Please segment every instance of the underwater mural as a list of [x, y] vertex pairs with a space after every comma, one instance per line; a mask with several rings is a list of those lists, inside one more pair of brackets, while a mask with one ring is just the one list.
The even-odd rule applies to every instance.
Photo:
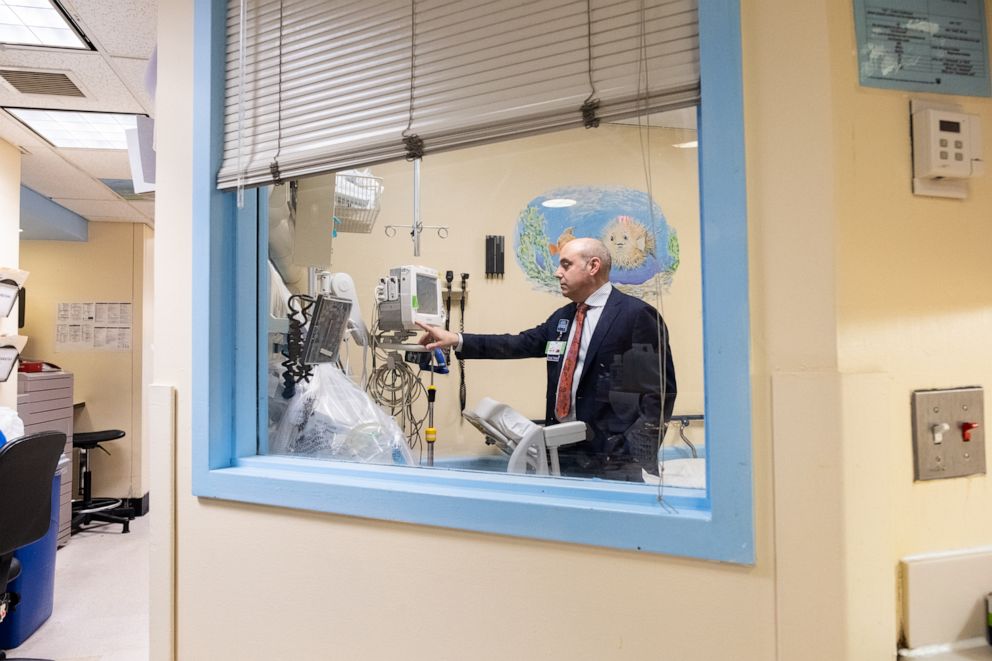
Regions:
[[646, 192], [623, 187], [602, 187], [583, 186], [557, 188], [534, 198], [519, 215], [515, 236], [515, 256], [526, 277], [538, 290], [560, 293], [558, 281], [554, 276], [561, 248], [570, 240], [581, 237], [599, 238], [607, 245], [614, 260], [610, 281], [628, 293], [642, 297], [661, 288], [667, 290], [679, 265], [679, 245], [676, 231], [669, 226], [660, 207], [650, 199]]

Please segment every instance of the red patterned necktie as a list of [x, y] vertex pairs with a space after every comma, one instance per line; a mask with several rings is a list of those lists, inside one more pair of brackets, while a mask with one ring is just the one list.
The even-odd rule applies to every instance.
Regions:
[[555, 415], [561, 421], [569, 414], [571, 401], [572, 384], [580, 347], [584, 320], [589, 306], [584, 303], [579, 303], [577, 309], [574, 324], [572, 340], [562, 366], [557, 392]]

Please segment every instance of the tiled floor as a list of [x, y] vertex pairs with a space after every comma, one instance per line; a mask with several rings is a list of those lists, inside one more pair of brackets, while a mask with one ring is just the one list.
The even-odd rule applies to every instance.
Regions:
[[136, 518], [131, 524], [131, 533], [122, 536], [119, 524], [74, 536], [68, 545], [57, 551], [54, 607], [51, 618], [19, 647], [7, 652], [12, 657], [39, 657], [56, 661], [148, 661], [148, 516]]

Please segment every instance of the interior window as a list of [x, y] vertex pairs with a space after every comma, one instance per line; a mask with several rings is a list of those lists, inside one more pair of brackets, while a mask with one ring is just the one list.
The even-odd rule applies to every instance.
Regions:
[[[259, 306], [267, 313], [267, 428], [260, 428], [259, 453], [328, 460], [532, 475], [539, 478], [600, 479], [670, 487], [706, 503], [706, 431], [704, 410], [701, 258], [696, 113], [694, 108], [429, 155], [417, 164], [401, 160], [270, 187], [259, 230], [261, 249], [269, 255], [267, 287]], [[423, 332], [423, 325], [462, 334], [462, 346], [428, 351], [422, 346], [448, 337]], [[567, 373], [571, 390], [564, 415], [559, 402]], [[585, 328], [587, 335], [570, 357], [572, 339]], [[625, 304], [616, 310], [605, 302], [622, 296]], [[580, 321], [576, 303], [590, 302]], [[594, 253], [601, 247], [608, 251], [608, 260]]]

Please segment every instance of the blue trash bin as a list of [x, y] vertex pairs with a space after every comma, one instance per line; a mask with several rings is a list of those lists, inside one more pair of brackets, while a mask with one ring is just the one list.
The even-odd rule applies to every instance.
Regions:
[[18, 550], [14, 554], [21, 564], [21, 574], [9, 585], [8, 590], [20, 595], [20, 602], [14, 611], [8, 615], [0, 625], [0, 650], [8, 650], [18, 647], [40, 627], [50, 616], [53, 611], [55, 567], [58, 530], [60, 483], [60, 476], [57, 472], [53, 480], [51, 522], [48, 531], [42, 539]]

